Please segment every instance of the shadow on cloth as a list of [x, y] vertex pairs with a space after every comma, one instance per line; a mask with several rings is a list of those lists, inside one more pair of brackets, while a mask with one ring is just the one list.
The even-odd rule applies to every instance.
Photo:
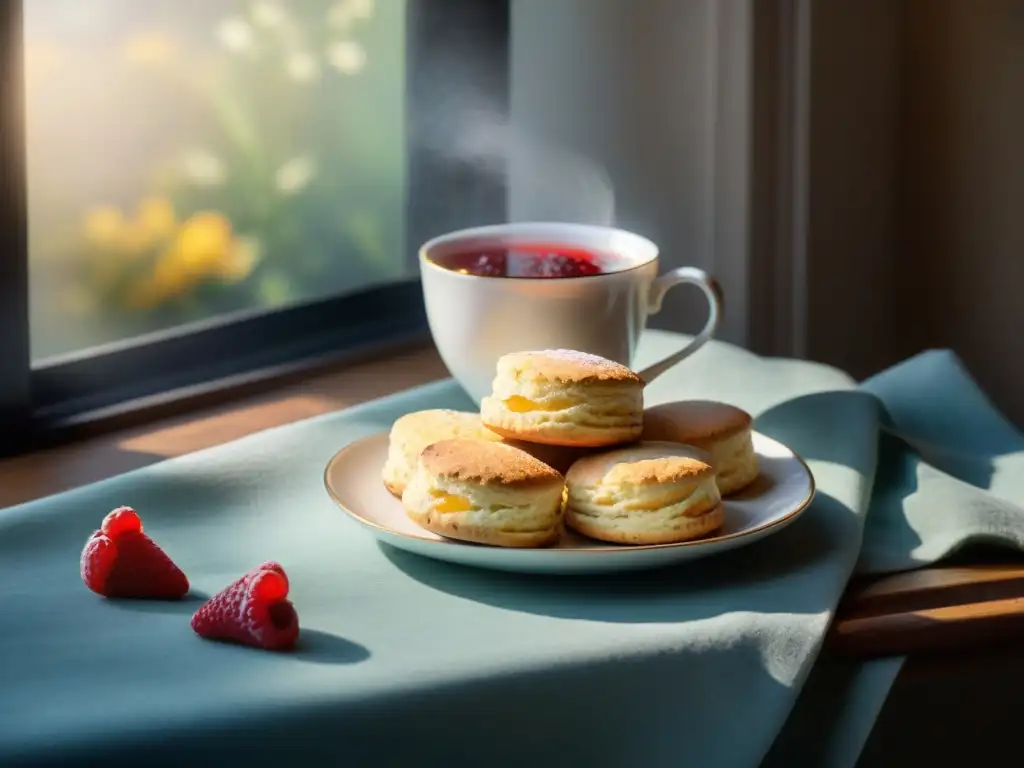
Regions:
[[819, 493], [806, 513], [789, 528], [745, 548], [674, 567], [642, 572], [559, 577], [504, 573], [439, 562], [396, 549], [388, 544], [378, 544], [385, 556], [404, 573], [433, 588], [463, 598], [505, 609], [570, 619], [633, 623], [697, 621], [730, 612], [745, 611], [813, 614], [832, 608], [838, 595], [811, 580], [804, 588], [794, 588], [789, 578], [798, 573], [815, 571], [844, 550], [844, 538], [856, 535], [858, 523], [852, 511], [827, 494]]
[[[769, 727], [743, 731], [742, 742], [708, 736], [719, 732], [723, 711], [742, 721], [765, 716], [750, 709], [758, 702], [788, 697], [787, 686], [771, 677], [765, 667], [756, 638], [746, 636], [730, 647], [706, 648], [698, 664], [687, 654], [617, 655], [614, 663], [595, 663], [595, 659], [571, 659], [554, 670], [510, 666], [503, 672], [477, 677], [452, 676], [444, 685], [382, 697], [342, 697], [287, 706], [261, 717], [257, 739], [250, 718], [241, 713], [210, 723], [195, 723], [188, 739], [146, 733], [147, 765], [220, 764], [291, 765], [300, 753], [302, 764], [332, 764], [399, 766], [415, 764], [475, 768], [481, 764], [498, 768], [547, 763], [554, 748], [560, 764], [606, 766], [665, 764], [666, 759], [700, 750], [701, 765], [753, 765], [769, 747], [774, 731]], [[76, 760], [106, 758], [105, 765], [134, 765], [137, 758], [126, 739], [102, 754], [74, 753]], [[679, 710], [681, 688], [702, 692], [701, 706]], [[743, 680], [752, 701], [736, 701], [731, 679]], [[459, 733], [451, 734], [452, 712], [459, 713]], [[510, 735], [509, 724], [531, 723]], [[609, 696], [617, 703], [609, 711]]]

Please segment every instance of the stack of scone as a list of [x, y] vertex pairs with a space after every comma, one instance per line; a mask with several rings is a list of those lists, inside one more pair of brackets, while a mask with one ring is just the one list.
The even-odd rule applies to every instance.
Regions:
[[728, 495], [741, 491], [755, 480], [759, 471], [757, 456], [753, 448], [751, 433], [752, 419], [749, 413], [732, 405], [714, 401], [692, 400], [667, 403], [647, 409], [644, 414], [643, 439], [674, 442], [692, 445], [709, 453], [716, 472], [716, 481], [721, 494]]
[[564, 523], [584, 536], [613, 543], [635, 545], [677, 543], [705, 536], [720, 528], [725, 517], [721, 498], [752, 483], [759, 469], [751, 441], [751, 416], [732, 406], [704, 401], [672, 403], [643, 411], [643, 380], [629, 368], [597, 356], [565, 350], [510, 353], [499, 360], [491, 395], [482, 399], [480, 414], [435, 409], [409, 414], [396, 421], [390, 433], [388, 458], [382, 472], [386, 488], [400, 498], [409, 517], [423, 528], [448, 538], [507, 547], [537, 547], [557, 543]]

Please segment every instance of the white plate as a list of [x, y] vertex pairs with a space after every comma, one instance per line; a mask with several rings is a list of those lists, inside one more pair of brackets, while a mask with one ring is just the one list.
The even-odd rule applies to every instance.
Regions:
[[631, 546], [602, 543], [566, 530], [557, 546], [531, 549], [493, 547], [445, 539], [419, 527], [407, 517], [399, 500], [390, 494], [383, 485], [380, 472], [387, 455], [388, 433], [382, 433], [361, 439], [340, 450], [326, 466], [324, 480], [327, 491], [340, 508], [365, 527], [375, 538], [402, 550], [448, 562], [503, 571], [556, 574], [574, 574], [649, 569], [687, 561], [744, 546], [780, 530], [793, 523], [809, 505], [814, 495], [814, 480], [805, 463], [785, 445], [755, 431], [752, 441], [760, 463], [760, 477], [744, 491], [725, 500], [725, 522], [719, 534], [701, 540], [674, 544]]

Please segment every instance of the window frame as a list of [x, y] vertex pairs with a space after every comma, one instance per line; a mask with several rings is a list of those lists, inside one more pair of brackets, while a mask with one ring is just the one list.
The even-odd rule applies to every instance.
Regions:
[[[220, 401], [295, 376], [430, 338], [418, 277], [276, 309], [259, 309], [219, 317], [31, 364], [23, 75], [23, 0], [0, 2], [0, 65], [5, 76], [0, 82], [0, 328], [4, 329], [0, 369], [0, 455], [9, 455], [179, 411], [184, 407]], [[467, 116], [482, 109], [505, 120], [509, 113], [510, 0], [406, 0], [406, 259], [411, 271], [417, 271], [417, 247], [431, 237], [453, 229], [506, 220], [507, 178], [503, 157], [488, 158], [486, 166], [469, 157], [454, 157], [454, 145], [438, 146], [438, 138], [456, 137]], [[460, 77], [447, 76], [458, 65]]]

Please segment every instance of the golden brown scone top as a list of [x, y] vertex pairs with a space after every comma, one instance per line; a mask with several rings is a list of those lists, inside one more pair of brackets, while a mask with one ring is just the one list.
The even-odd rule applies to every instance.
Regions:
[[690, 400], [662, 404], [644, 409], [644, 428], [642, 440], [670, 441], [686, 443], [726, 437], [750, 428], [752, 423], [751, 415], [738, 407], [721, 402], [705, 400]]
[[700, 450], [670, 442], [645, 441], [623, 448], [582, 458], [574, 463], [567, 474], [567, 481], [571, 484], [595, 485], [600, 484], [641, 486], [657, 484], [669, 484], [689, 481], [694, 482], [714, 476], [714, 470], [709, 461], [709, 457]]
[[499, 373], [511, 369], [518, 377], [531, 378], [541, 378], [559, 382], [581, 384], [614, 383], [644, 383], [639, 375], [628, 367], [602, 357], [573, 350], [556, 349], [550, 350], [527, 351], [508, 354], [502, 357], [498, 364]]
[[559, 484], [565, 479], [556, 470], [522, 450], [502, 443], [473, 439], [448, 439], [428, 445], [421, 454], [420, 461], [429, 472], [441, 479], [457, 482], [473, 483], [490, 486], [519, 487], [532, 487]]
[[431, 409], [409, 413], [397, 418], [392, 427], [392, 434], [410, 435], [417, 434], [429, 435], [434, 432], [445, 432], [450, 436], [478, 432], [481, 439], [501, 440], [499, 436], [491, 434], [483, 425], [478, 413], [458, 411], [447, 409]]

